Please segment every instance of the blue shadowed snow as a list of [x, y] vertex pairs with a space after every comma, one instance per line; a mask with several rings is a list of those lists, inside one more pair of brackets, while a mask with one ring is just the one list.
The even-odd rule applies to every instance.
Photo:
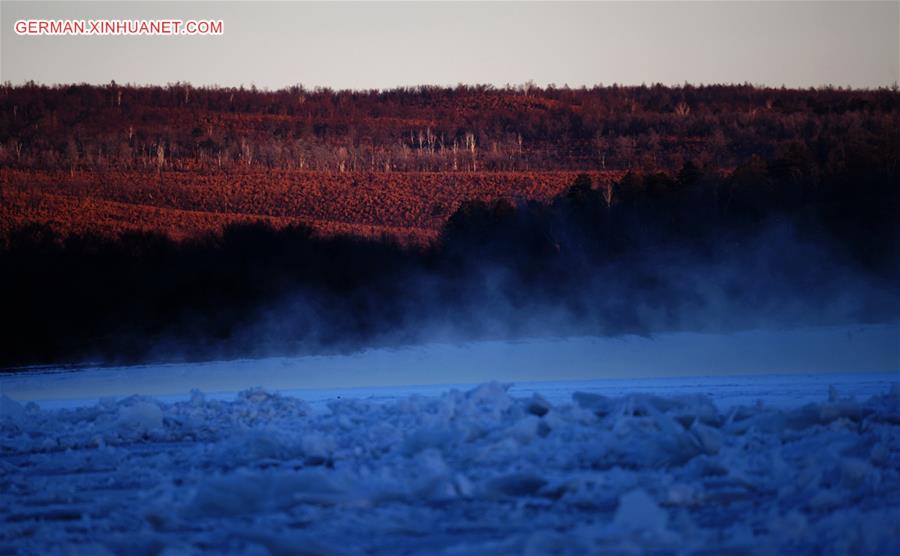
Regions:
[[[900, 538], [900, 390], [894, 328], [867, 328], [854, 331], [808, 330], [781, 345], [759, 332], [713, 339], [679, 335], [658, 339], [584, 340], [383, 350], [349, 356], [97, 369], [0, 377], [0, 553], [324, 554], [888, 554]], [[781, 350], [782, 374], [756, 375], [777, 356], [764, 348]], [[858, 373], [810, 374], [808, 364], [825, 371], [847, 370], [856, 357]], [[662, 378], [624, 378], [630, 359], [637, 375], [664, 374]], [[513, 386], [487, 381], [492, 368], [501, 380], [519, 379]], [[690, 371], [745, 374], [689, 377]], [[481, 385], [442, 386], [452, 378]]]

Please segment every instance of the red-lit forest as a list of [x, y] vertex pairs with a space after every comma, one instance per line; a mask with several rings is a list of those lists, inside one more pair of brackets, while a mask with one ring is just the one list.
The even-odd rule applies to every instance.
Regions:
[[165, 87], [130, 87], [112, 83], [106, 86], [0, 86], [0, 233], [26, 224], [43, 222], [62, 234], [94, 232], [113, 235], [130, 230], [153, 230], [180, 239], [222, 229], [226, 224], [263, 219], [274, 225], [305, 224], [326, 235], [349, 234], [424, 242], [434, 239], [448, 219], [465, 200], [549, 201], [570, 186], [578, 173], [588, 172], [596, 189], [618, 181], [626, 174], [678, 174], [687, 163], [709, 174], [729, 175], [736, 169], [765, 165], [769, 174], [813, 176], [839, 173], [868, 165], [895, 168], [900, 158], [900, 95], [894, 90], [776, 89], [747, 86], [562, 88], [465, 86], [453, 88], [423, 87], [378, 91], [338, 91], [297, 87], [273, 92], [252, 89], [197, 88], [179, 83]]

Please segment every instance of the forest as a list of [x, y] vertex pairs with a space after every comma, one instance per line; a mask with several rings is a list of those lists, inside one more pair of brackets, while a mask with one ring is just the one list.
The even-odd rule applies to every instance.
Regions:
[[748, 86], [555, 88], [423, 87], [385, 91], [206, 89], [177, 84], [162, 88], [111, 85], [0, 87], [0, 304], [4, 308], [0, 367], [15, 369], [33, 365], [187, 360], [339, 352], [428, 341], [568, 335], [611, 335], [897, 321], [900, 316], [900, 167], [900, 94], [895, 90], [773, 89]]
[[895, 89], [853, 90], [831, 88], [799, 90], [735, 86], [540, 88], [529, 85], [501, 88], [487, 86], [423, 87], [376, 91], [307, 90], [299, 86], [279, 91], [193, 87], [181, 83], [157, 88], [110, 85], [0, 86], [0, 238], [22, 224], [45, 223], [61, 234], [84, 233], [160, 232], [177, 240], [220, 232], [227, 224], [263, 220], [276, 227], [303, 224], [326, 236], [348, 234], [376, 239], [386, 236], [405, 243], [426, 244], [435, 240], [447, 219], [467, 200], [548, 201], [563, 192], [581, 171], [590, 174], [597, 187], [605, 187], [629, 172], [676, 174], [687, 162], [723, 176], [758, 159], [781, 165], [782, 170], [822, 175], [876, 166], [896, 167], [900, 150], [900, 96]]
[[847, 165], [848, 150], [864, 149], [896, 155], [900, 98], [896, 89], [862, 90], [831, 88], [801, 90], [765, 88], [749, 85], [602, 87], [585, 88], [460, 86], [448, 88], [426, 86], [379, 91], [307, 90], [300, 86], [277, 91], [238, 88], [198, 88], [185, 84], [149, 87], [120, 86], [113, 82], [106, 86], [77, 85], [49, 87], [32, 84], [0, 87], [0, 163], [5, 167], [75, 172], [81, 170], [229, 170], [237, 167], [334, 172], [449, 172], [630, 169], [676, 171], [688, 160], [700, 165], [733, 168], [755, 155], [768, 159], [786, 155], [817, 160], [818, 165], [834, 169]]

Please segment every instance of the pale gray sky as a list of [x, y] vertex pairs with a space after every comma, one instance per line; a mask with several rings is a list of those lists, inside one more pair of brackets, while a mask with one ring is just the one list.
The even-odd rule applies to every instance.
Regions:
[[[828, 84], [861, 87], [887, 86], [900, 80], [900, 2], [556, 2], [448, 3], [162, 2], [17, 2], [2, 0], [0, 7], [0, 79], [13, 82], [68, 83], [72, 82], [158, 84], [180, 81], [201, 85], [252, 85], [276, 89], [294, 84], [340, 88], [387, 88], [401, 85], [475, 83], [516, 84], [530, 81], [570, 85], [664, 83], [750, 83], [807, 87]], [[31, 18], [53, 19], [140, 18], [223, 18], [225, 35], [218, 37], [27, 37], [14, 34], [14, 21]]]

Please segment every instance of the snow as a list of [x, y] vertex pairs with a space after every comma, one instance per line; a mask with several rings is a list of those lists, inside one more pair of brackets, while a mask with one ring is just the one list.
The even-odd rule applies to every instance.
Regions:
[[[264, 554], [685, 554], [706, 553], [887, 554], [900, 542], [900, 387], [895, 374], [856, 376], [733, 377], [615, 381], [506, 384], [491, 382], [471, 387], [344, 391], [340, 398], [320, 390], [305, 397], [253, 387], [232, 395], [210, 396], [195, 390], [174, 400], [142, 396], [115, 397], [61, 408], [0, 396], [0, 551], [33, 554], [203, 553]], [[795, 394], [793, 403], [766, 395], [782, 387]]]

